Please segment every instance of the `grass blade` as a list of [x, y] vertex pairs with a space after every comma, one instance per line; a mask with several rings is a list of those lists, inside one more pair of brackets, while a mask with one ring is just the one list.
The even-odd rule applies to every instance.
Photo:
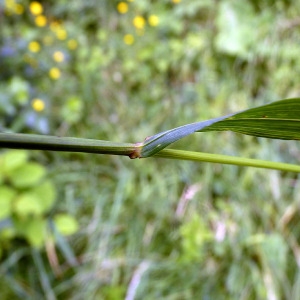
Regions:
[[293, 99], [290, 99], [278, 101], [267, 105], [251, 109], [232, 115], [232, 116], [205, 128], [204, 128], [199, 131], [218, 131], [229, 130], [240, 133], [255, 136], [276, 139], [296, 140], [300, 140], [300, 98]]
[[148, 157], [157, 153], [172, 143], [182, 138], [195, 132], [220, 131], [233, 131], [239, 133], [261, 137], [277, 139], [300, 140], [300, 98], [293, 98], [279, 101], [226, 116], [205, 121], [188, 124], [183, 126], [159, 133], [145, 140], [142, 146], [141, 153], [141, 157]]

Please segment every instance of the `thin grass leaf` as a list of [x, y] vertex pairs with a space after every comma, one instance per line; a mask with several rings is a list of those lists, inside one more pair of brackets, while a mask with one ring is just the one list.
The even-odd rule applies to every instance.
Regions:
[[157, 134], [145, 140], [142, 147], [141, 153], [141, 157], [148, 157], [157, 153], [172, 143], [182, 138], [195, 132], [220, 131], [233, 131], [239, 133], [255, 136], [275, 139], [300, 140], [300, 98], [293, 98], [279, 101], [269, 104], [218, 118], [200, 122], [189, 124]]
[[228, 130], [244, 134], [266, 138], [290, 140], [300, 140], [300, 98], [296, 98], [294, 99], [289, 99], [276, 102], [263, 106], [251, 109], [232, 115], [232, 116], [205, 128], [204, 128], [199, 131], [221, 131]]

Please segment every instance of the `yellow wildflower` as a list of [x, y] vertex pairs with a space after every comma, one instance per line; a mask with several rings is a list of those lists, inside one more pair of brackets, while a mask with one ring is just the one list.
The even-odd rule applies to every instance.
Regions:
[[35, 41], [33, 41], [29, 43], [28, 46], [29, 51], [34, 52], [32, 53], [36, 53], [40, 51], [40, 47], [41, 48], [39, 43]]
[[134, 43], [134, 39], [133, 35], [129, 34], [126, 34], [123, 39], [124, 43], [128, 45], [132, 45]]
[[68, 41], [67, 44], [68, 48], [71, 50], [75, 50], [77, 48], [78, 44], [76, 40], [74, 39], [72, 39]]
[[65, 57], [64, 56], [63, 52], [59, 51], [55, 51], [53, 54], [53, 57], [54, 61], [59, 62], [63, 62]]
[[39, 112], [43, 111], [45, 107], [45, 103], [43, 102], [44, 101], [38, 98], [34, 98], [36, 99], [33, 99], [31, 103], [32, 107], [35, 111]]
[[51, 79], [58, 80], [56, 79], [60, 78], [61, 74], [60, 70], [58, 68], [54, 67], [50, 69], [49, 72], [49, 76]]
[[35, 22], [38, 27], [43, 27], [47, 24], [47, 20], [45, 16], [41, 15], [40, 15], [35, 18]]
[[172, 0], [173, 3], [176, 4], [181, 2], [181, 0]]
[[145, 25], [145, 19], [141, 16], [136, 16], [133, 20], [133, 25], [138, 29], [143, 29]]
[[43, 8], [41, 4], [39, 2], [35, 1], [31, 2], [29, 6], [30, 12], [34, 15], [38, 15], [42, 13], [43, 12]]
[[156, 26], [159, 24], [159, 20], [158, 16], [154, 15], [150, 15], [148, 19], [148, 21], [150, 25], [151, 26], [155, 27]]
[[128, 12], [128, 4], [125, 2], [121, 2], [117, 5], [117, 9], [119, 13], [124, 14]]

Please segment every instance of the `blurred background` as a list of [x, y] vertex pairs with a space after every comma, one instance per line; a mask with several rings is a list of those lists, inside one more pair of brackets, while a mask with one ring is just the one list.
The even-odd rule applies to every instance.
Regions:
[[[152, 158], [137, 160], [114, 156], [34, 151], [1, 150], [0, 156], [0, 299], [222, 299], [300, 299], [300, 225], [299, 221], [300, 187], [297, 174], [232, 166]], [[53, 1], [0, 0], [0, 131], [79, 137], [124, 142], [141, 142], [147, 136], [178, 126], [223, 115], [281, 99], [299, 96], [300, 4], [296, 1], [178, 0], [140, 1], [91, 0]], [[173, 148], [295, 163], [300, 161], [300, 142], [268, 140], [224, 132], [195, 134], [174, 144]]]

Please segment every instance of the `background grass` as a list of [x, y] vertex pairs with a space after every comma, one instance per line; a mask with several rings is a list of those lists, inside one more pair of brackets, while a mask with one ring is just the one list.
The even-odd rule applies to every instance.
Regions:
[[[154, 299], [295, 299], [299, 298], [299, 180], [297, 175], [274, 171], [152, 158], [135, 160], [122, 157], [33, 151], [30, 158], [48, 168], [48, 178], [55, 183], [57, 194], [56, 204], [47, 215], [51, 235], [39, 249], [35, 248], [19, 237], [9, 240], [2, 252], [0, 270], [1, 274], [0, 287], [2, 299]], [[300, 5], [293, 1], [205, 1], [201, 0], [169, 1], [41, 1], [43, 11], [35, 16], [34, 3], [25, 1], [0, 1], [1, 50], [0, 55], [0, 124], [3, 131], [52, 134], [126, 142], [139, 142], [149, 135], [187, 123], [210, 118], [284, 98], [299, 96], [299, 19]], [[290, 141], [273, 141], [224, 132], [220, 133], [199, 133], [175, 143], [176, 148], [296, 163], [300, 160], [299, 143]], [[80, 230], [67, 237], [56, 231], [51, 216], [63, 212], [76, 219]], [[29, 42], [38, 42], [40, 49], [33, 53]], [[56, 51], [63, 54], [63, 61], [56, 61], [53, 56]], [[44, 27], [35, 18], [40, 15], [47, 17]], [[150, 16], [155, 16], [158, 23], [151, 27]], [[59, 76], [49, 72], [56, 67], [60, 72]]]

